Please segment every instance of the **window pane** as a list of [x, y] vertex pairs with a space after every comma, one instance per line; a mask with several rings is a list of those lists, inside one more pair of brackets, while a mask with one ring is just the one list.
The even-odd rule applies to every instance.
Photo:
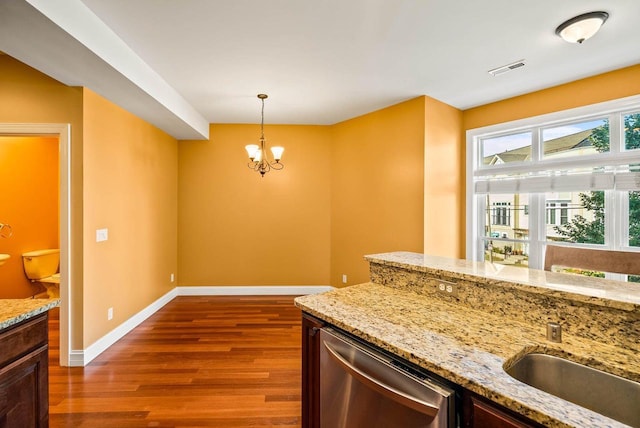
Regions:
[[494, 194], [486, 196], [486, 204], [485, 231], [484, 236], [490, 238], [526, 240], [529, 234], [529, 227], [528, 194]]
[[609, 152], [609, 124], [607, 119], [600, 119], [556, 127], [542, 129], [544, 158], [578, 156], [588, 154], [593, 154], [599, 152]]
[[485, 253], [485, 261], [498, 264], [509, 265], [520, 267], [528, 267], [529, 251], [529, 244], [521, 241], [513, 241], [485, 239], [484, 245]]
[[625, 150], [640, 149], [640, 112], [629, 114], [624, 116], [624, 146]]
[[628, 196], [629, 200], [629, 245], [635, 247], [640, 247], [640, 191], [631, 191]]
[[604, 191], [588, 191], [580, 192], [546, 193], [546, 200], [547, 219], [546, 236], [548, 241], [558, 241], [580, 243], [604, 244], [604, 221], [605, 217], [604, 202]]
[[515, 134], [481, 140], [482, 160], [482, 166], [488, 166], [514, 162], [531, 161], [531, 147], [532, 133], [530, 132]]

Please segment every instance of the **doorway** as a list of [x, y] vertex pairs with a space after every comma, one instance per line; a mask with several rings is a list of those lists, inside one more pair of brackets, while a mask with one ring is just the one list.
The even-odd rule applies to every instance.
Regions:
[[71, 334], [71, 323], [70, 304], [72, 296], [71, 289], [71, 259], [70, 255], [71, 245], [71, 212], [70, 205], [71, 201], [70, 192], [71, 187], [70, 164], [70, 124], [0, 124], [0, 135], [25, 136], [53, 136], [58, 138], [59, 150], [59, 233], [60, 259], [60, 366], [69, 366], [71, 350], [70, 342]]

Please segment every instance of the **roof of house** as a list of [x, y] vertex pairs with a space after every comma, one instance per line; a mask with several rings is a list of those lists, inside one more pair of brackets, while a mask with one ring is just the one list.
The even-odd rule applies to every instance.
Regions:
[[[592, 142], [589, 138], [594, 130], [593, 128], [543, 142], [544, 155], [567, 151], [573, 149], [593, 146]], [[531, 145], [527, 145], [516, 149], [494, 154], [484, 157], [483, 162], [484, 165], [493, 165], [497, 163], [505, 163], [525, 161], [531, 159]]]

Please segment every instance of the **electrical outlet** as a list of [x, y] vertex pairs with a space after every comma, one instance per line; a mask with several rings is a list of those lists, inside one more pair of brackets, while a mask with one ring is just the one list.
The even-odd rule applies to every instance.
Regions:
[[173, 282], [175, 281], [175, 277], [174, 273], [171, 273], [170, 276], [170, 282], [174, 283]]
[[112, 320], [113, 318], [113, 307], [109, 307], [111, 308], [108, 308], [107, 314], [107, 318], [108, 320]]
[[439, 294], [443, 294], [456, 297], [458, 292], [456, 284], [451, 282], [440, 280], [438, 280], [437, 290]]
[[342, 276], [342, 282], [343, 284], [347, 284], [347, 276], [348, 275], [344, 274]]

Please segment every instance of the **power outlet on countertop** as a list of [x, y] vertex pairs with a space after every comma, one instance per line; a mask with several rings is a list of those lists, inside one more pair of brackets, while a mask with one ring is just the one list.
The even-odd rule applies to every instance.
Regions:
[[450, 296], [457, 297], [458, 293], [458, 291], [457, 284], [448, 281], [438, 280], [437, 285], [437, 292], [440, 294], [448, 295]]

